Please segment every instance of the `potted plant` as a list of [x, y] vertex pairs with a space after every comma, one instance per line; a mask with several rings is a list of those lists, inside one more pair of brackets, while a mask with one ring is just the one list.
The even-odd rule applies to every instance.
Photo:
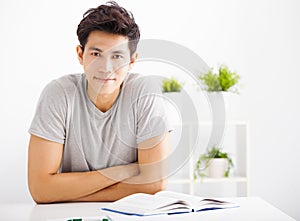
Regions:
[[221, 65], [218, 70], [218, 74], [214, 73], [213, 72], [213, 68], [210, 68], [210, 70], [202, 76], [199, 76], [199, 79], [203, 82], [205, 86], [204, 89], [205, 90], [209, 92], [221, 92], [219, 91], [238, 93], [238, 89], [233, 86], [236, 86], [239, 81], [240, 77], [237, 73], [230, 70], [229, 70], [228, 66], [224, 65]]
[[163, 93], [180, 92], [182, 88], [183, 84], [184, 83], [181, 83], [176, 79], [173, 77], [169, 78], [171, 79], [166, 79], [162, 80], [162, 89]]
[[199, 76], [199, 78], [203, 84], [201, 88], [208, 92], [207, 96], [212, 107], [213, 108], [221, 110], [223, 107], [223, 101], [224, 103], [224, 109], [226, 114], [226, 118], [231, 120], [236, 119], [239, 115], [240, 102], [241, 96], [232, 96], [235, 94], [239, 94], [237, 87], [240, 77], [236, 72], [232, 71], [225, 65], [221, 65], [218, 70], [218, 73], [214, 73], [212, 67], [208, 72], [203, 75]]
[[207, 149], [205, 153], [200, 155], [196, 163], [194, 170], [194, 179], [196, 180], [198, 176], [202, 178], [207, 175], [206, 172], [208, 172], [208, 176], [213, 178], [228, 177], [231, 169], [233, 166], [233, 162], [231, 158], [228, 153], [224, 152], [223, 152], [218, 148], [214, 146], [213, 145], [211, 149]]

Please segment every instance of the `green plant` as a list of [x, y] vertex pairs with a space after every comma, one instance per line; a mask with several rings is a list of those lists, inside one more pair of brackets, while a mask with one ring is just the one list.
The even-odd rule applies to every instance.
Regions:
[[164, 93], [171, 92], [180, 92], [182, 88], [183, 84], [184, 83], [181, 83], [176, 79], [173, 77], [169, 78], [171, 79], [164, 79], [162, 82], [162, 88]]
[[[228, 91], [239, 82], [240, 76], [238, 75], [234, 72], [229, 70], [229, 68], [225, 65], [221, 65], [218, 70], [218, 74], [213, 73], [213, 68], [210, 69], [207, 73], [202, 76], [199, 76], [199, 78], [206, 86], [205, 90], [210, 91]], [[237, 92], [237, 90], [232, 90], [232, 92]]]
[[205, 74], [203, 75], [205, 76], [199, 76], [199, 79], [203, 81], [206, 85], [207, 86], [206, 90], [209, 91], [221, 91], [221, 88], [219, 80], [218, 75], [213, 73], [213, 68], [209, 68], [211, 69]]
[[227, 159], [227, 167], [224, 176], [228, 178], [230, 170], [233, 166], [233, 162], [230, 156], [225, 152], [223, 152], [218, 148], [214, 146], [213, 145], [211, 149], [207, 149], [205, 153], [200, 155], [196, 163], [194, 170], [194, 179], [196, 180], [198, 176], [203, 177], [206, 175], [204, 171], [201, 166], [202, 165], [204, 164], [204, 169], [207, 168], [211, 160], [215, 158], [223, 158]]

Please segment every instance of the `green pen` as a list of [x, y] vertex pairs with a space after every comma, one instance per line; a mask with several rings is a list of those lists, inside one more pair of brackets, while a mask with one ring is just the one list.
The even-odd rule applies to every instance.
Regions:
[[98, 219], [96, 218], [79, 218], [69, 219], [66, 221], [113, 221], [107, 217], [105, 218], [101, 218], [103, 219], [99, 218]]

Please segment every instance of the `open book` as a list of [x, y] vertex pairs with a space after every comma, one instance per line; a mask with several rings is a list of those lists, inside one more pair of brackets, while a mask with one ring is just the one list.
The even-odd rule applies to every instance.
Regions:
[[100, 209], [104, 210], [129, 215], [145, 216], [149, 215], [168, 214], [173, 214], [193, 212], [197, 212], [206, 210], [221, 209], [229, 208], [238, 207], [238, 205], [234, 203], [229, 202], [215, 199], [207, 198], [203, 198], [196, 196], [185, 194], [169, 191], [160, 191], [153, 195], [149, 194], [139, 193], [133, 194], [107, 205]]

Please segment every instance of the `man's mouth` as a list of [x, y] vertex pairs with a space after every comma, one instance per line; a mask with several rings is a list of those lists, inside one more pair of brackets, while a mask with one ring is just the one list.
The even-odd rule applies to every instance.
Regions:
[[105, 83], [112, 83], [116, 81], [116, 78], [109, 78], [95, 77], [94, 75], [93, 79], [100, 82]]

